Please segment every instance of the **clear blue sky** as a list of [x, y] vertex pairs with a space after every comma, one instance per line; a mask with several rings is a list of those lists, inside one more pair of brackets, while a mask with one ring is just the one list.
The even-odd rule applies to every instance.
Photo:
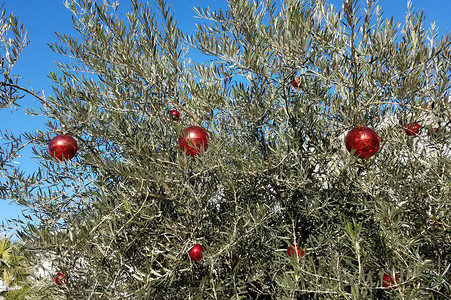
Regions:
[[[47, 96], [52, 94], [51, 83], [47, 76], [50, 71], [56, 70], [55, 61], [61, 59], [48, 48], [47, 44], [56, 40], [54, 32], [71, 33], [71, 14], [64, 6], [64, 0], [6, 0], [3, 5], [8, 14], [12, 13], [20, 18], [27, 30], [30, 43], [24, 51], [15, 69], [15, 74], [19, 74], [24, 78], [22, 85], [29, 83], [36, 91], [44, 90]], [[438, 27], [440, 36], [451, 32], [451, 0], [411, 0], [416, 8], [425, 11], [426, 22], [427, 28], [434, 20]], [[168, 0], [180, 27], [186, 32], [192, 32], [196, 21], [192, 8], [198, 6], [209, 6], [213, 8], [225, 8], [227, 4], [225, 0]], [[6, 109], [0, 112], [0, 130], [8, 129], [13, 132], [33, 131], [37, 129], [46, 130], [42, 124], [46, 121], [35, 117], [25, 116], [22, 109], [12, 112]], [[393, 16], [398, 22], [403, 22], [408, 0], [381, 0], [377, 3], [382, 7], [386, 18]], [[0, 200], [0, 222], [20, 216], [20, 208], [4, 200]], [[24, 170], [33, 171], [36, 167], [37, 158], [30, 158], [30, 152], [23, 152], [24, 157], [19, 160], [21, 166]], [[26, 97], [19, 102], [24, 107], [36, 106], [39, 104], [31, 97]], [[129, 0], [120, 0], [120, 8], [126, 11], [129, 7]], [[341, 0], [330, 0], [329, 2], [341, 7]]]

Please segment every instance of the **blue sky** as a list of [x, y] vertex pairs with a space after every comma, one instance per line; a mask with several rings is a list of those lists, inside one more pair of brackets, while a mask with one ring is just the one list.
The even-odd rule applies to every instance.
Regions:
[[[50, 71], [55, 71], [55, 61], [61, 59], [46, 45], [56, 40], [54, 32], [67, 33], [72, 32], [71, 14], [64, 6], [64, 0], [43, 1], [39, 0], [5, 0], [4, 7], [8, 14], [11, 13], [19, 17], [27, 30], [30, 43], [24, 51], [13, 73], [20, 74], [23, 78], [22, 84], [26, 85], [30, 84], [36, 91], [44, 90], [47, 96], [52, 94], [51, 83], [47, 77]], [[451, 10], [451, 0], [411, 0], [416, 8], [425, 11], [426, 22], [427, 28], [434, 20], [438, 27], [440, 36], [451, 32], [451, 21], [449, 17]], [[213, 8], [226, 8], [226, 0], [168, 0], [180, 27], [186, 32], [192, 32], [196, 21], [192, 8], [198, 6], [209, 6]], [[24, 111], [20, 108], [12, 113], [8, 108], [0, 112], [0, 130], [7, 130], [18, 133], [25, 131], [46, 130], [42, 124], [46, 121], [35, 117], [25, 116]], [[377, 3], [382, 7], [386, 18], [393, 16], [396, 21], [403, 22], [407, 6], [407, 0], [381, 0]], [[0, 200], [0, 222], [20, 216], [20, 208], [4, 200]], [[30, 158], [27, 151], [19, 161], [22, 169], [30, 171], [36, 168], [36, 158]], [[31, 97], [26, 97], [19, 102], [24, 107], [38, 107], [38, 102]], [[125, 11], [128, 7], [129, 0], [120, 0], [121, 8]], [[329, 2], [341, 8], [341, 0], [330, 0]]]

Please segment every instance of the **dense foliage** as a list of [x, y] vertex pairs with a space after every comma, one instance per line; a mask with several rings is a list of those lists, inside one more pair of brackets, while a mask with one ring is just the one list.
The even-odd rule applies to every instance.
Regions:
[[0, 241], [0, 266], [1, 282], [6, 290], [22, 285], [26, 285], [26, 281], [30, 272], [28, 263], [24, 247], [24, 245], [18, 242], [13, 242], [8, 238], [2, 238]]
[[[34, 94], [42, 103], [42, 110], [29, 113], [47, 116], [46, 130], [15, 137], [3, 136], [11, 142], [2, 146], [2, 199], [11, 199], [27, 208], [31, 222], [22, 225], [20, 237], [37, 252], [36, 262], [50, 260], [56, 271], [64, 271], [69, 278], [63, 286], [56, 285], [52, 276], [36, 281], [32, 290], [34, 298], [55, 299], [372, 299], [444, 299], [450, 294], [451, 166], [450, 34], [439, 39], [433, 27], [429, 33], [424, 27], [422, 14], [410, 8], [403, 25], [382, 17], [382, 10], [371, 0], [364, 5], [354, 0], [344, 1], [340, 11], [321, 0], [252, 1], [229, 0], [228, 11], [195, 10], [201, 19], [195, 34], [186, 35], [178, 28], [164, 0], [151, 4], [132, 1], [129, 13], [122, 15], [116, 3], [74, 0], [67, 5], [74, 15], [74, 35], [59, 34], [59, 43], [50, 45], [55, 52], [66, 56], [51, 75], [55, 88], [48, 98]], [[372, 127], [382, 139], [381, 148], [373, 158], [356, 158], [344, 148], [344, 135], [358, 125]], [[203, 126], [209, 133], [209, 149], [191, 158], [178, 148], [178, 137], [188, 125]], [[79, 147], [76, 158], [65, 162], [52, 161], [45, 147], [51, 138], [64, 131], [77, 139]], [[41, 158], [40, 170], [28, 176], [9, 163], [24, 142], [35, 143], [34, 153]], [[201, 261], [189, 260], [188, 251], [195, 242], [205, 248]], [[417, 122], [421, 125], [421, 135], [406, 135], [404, 127]], [[396, 287], [383, 285], [384, 273], [398, 278]], [[287, 249], [295, 243], [305, 254], [288, 256]], [[182, 114], [177, 122], [168, 113], [175, 109]], [[296, 74], [302, 83], [300, 88], [291, 87]], [[203, 55], [190, 61], [192, 49]], [[3, 102], [12, 96], [2, 93]]]
[[4, 294], [4, 300], [14, 300], [25, 299], [25, 296], [30, 289], [29, 286], [24, 286], [23, 288], [12, 290], [10, 290]]

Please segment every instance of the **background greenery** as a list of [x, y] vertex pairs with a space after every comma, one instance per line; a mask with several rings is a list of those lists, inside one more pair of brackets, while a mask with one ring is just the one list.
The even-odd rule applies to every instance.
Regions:
[[[449, 100], [450, 34], [440, 38], [423, 27], [421, 12], [410, 11], [403, 26], [384, 18], [372, 0], [361, 6], [357, 1], [345, 1], [341, 11], [332, 10], [325, 1], [260, 1], [230, 0], [228, 11], [196, 10], [202, 20], [195, 35], [183, 35], [163, 0], [151, 4], [132, 1], [128, 15], [118, 15], [116, 4], [83, 0], [70, 2], [76, 36], [60, 34], [58, 43], [50, 45], [54, 51], [68, 57], [51, 76], [55, 84], [52, 96], [45, 97], [17, 86], [10, 71], [23, 46], [21, 25], [9, 19], [12, 42], [5, 49], [3, 68], [2, 102], [5, 108], [18, 101], [21, 91], [34, 94], [42, 103], [41, 109], [29, 113], [48, 117], [47, 130], [13, 136], [4, 132], [1, 156], [3, 183], [0, 197], [13, 200], [27, 208], [30, 222], [18, 220], [22, 240], [37, 253], [32, 264], [51, 261], [55, 269], [67, 272], [69, 281], [62, 287], [55, 285], [52, 277], [35, 280], [29, 297], [48, 299], [311, 299], [329, 298], [362, 299], [446, 299], [450, 293], [450, 105]], [[382, 140], [381, 151], [373, 158], [364, 160], [351, 156], [343, 146], [344, 135], [358, 124], [376, 129]], [[184, 127], [193, 124], [206, 128], [211, 136], [208, 151], [197, 157], [187, 157], [178, 147], [178, 137]], [[45, 148], [52, 137], [66, 131], [79, 141], [78, 157], [69, 162], [57, 163], [49, 158]], [[35, 144], [34, 154], [42, 158], [39, 172], [24, 175], [12, 162], [25, 142]], [[206, 248], [201, 262], [190, 261], [187, 252], [195, 242]], [[399, 275], [399, 286], [393, 290], [382, 285], [383, 274]], [[421, 136], [405, 136], [404, 127], [415, 121], [422, 125]], [[287, 248], [294, 243], [306, 249], [304, 257], [287, 256]], [[188, 59], [189, 51], [199, 51], [209, 58], [197, 63]], [[298, 91], [290, 86], [294, 75], [300, 76], [304, 86]], [[175, 123], [167, 115], [172, 108], [182, 112], [181, 120]]]

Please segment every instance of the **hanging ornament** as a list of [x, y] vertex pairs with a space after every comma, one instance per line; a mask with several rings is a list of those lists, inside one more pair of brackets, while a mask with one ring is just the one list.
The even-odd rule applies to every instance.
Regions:
[[57, 272], [57, 273], [54, 279], [56, 284], [60, 286], [66, 283], [67, 281], [67, 277], [66, 273], [62, 272]]
[[77, 145], [77, 141], [72, 137], [66, 134], [62, 134], [53, 138], [50, 142], [48, 146], [48, 152], [51, 157], [56, 160], [63, 161], [72, 159], [75, 155], [78, 149]]
[[300, 247], [297, 245], [294, 244], [288, 248], [287, 252], [288, 256], [292, 257], [297, 251], [297, 256], [299, 256], [303, 257], [305, 254], [305, 249], [301, 251]]
[[345, 138], [345, 145], [348, 151], [350, 152], [355, 149], [354, 156], [361, 158], [368, 158], [376, 154], [379, 149], [380, 145], [380, 139], [378, 135], [375, 131], [370, 128], [366, 127], [356, 127], [347, 134]]
[[406, 135], [411, 136], [416, 136], [421, 134], [419, 130], [421, 126], [417, 123], [411, 123], [406, 126], [404, 130]]
[[388, 288], [391, 289], [395, 289], [398, 287], [397, 284], [399, 280], [398, 276], [395, 273], [395, 278], [393, 279], [390, 273], [385, 273], [383, 276], [383, 286]]
[[208, 133], [202, 128], [198, 126], [191, 126], [184, 129], [183, 135], [179, 137], [179, 146], [182, 151], [186, 152], [187, 155], [192, 156], [198, 155], [202, 152], [202, 148], [206, 151], [208, 147]]
[[176, 110], [171, 110], [170, 112], [170, 116], [173, 121], [178, 121], [180, 118], [180, 112]]
[[431, 225], [433, 225], [437, 227], [440, 227], [444, 225], [444, 224], [440, 218], [438, 217], [434, 219], [435, 220], [430, 221]]
[[302, 82], [300, 77], [296, 75], [293, 79], [292, 83], [291, 83], [293, 88], [298, 90], [298, 89], [302, 88], [303, 83]]
[[191, 249], [190, 249], [188, 253], [190, 258], [194, 261], [199, 261], [203, 258], [202, 253], [204, 251], [203, 247], [199, 244], [195, 243]]

